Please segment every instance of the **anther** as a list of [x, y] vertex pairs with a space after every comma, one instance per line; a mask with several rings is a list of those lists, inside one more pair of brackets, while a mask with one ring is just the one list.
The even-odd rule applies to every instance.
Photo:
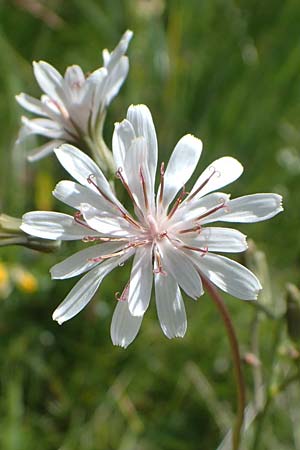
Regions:
[[119, 292], [116, 292], [115, 295], [116, 300], [123, 302], [127, 301], [128, 297], [129, 289], [129, 282], [128, 282], [125, 287], [121, 295], [120, 294]]
[[121, 173], [123, 169], [122, 167], [119, 167], [115, 173], [116, 178], [121, 179], [124, 177], [122, 176]]
[[74, 215], [74, 221], [80, 225], [85, 227], [89, 229], [94, 231], [84, 220], [82, 215], [81, 212], [77, 211]]
[[160, 240], [164, 238], [164, 237], [168, 237], [167, 231], [165, 231], [163, 232], [158, 235], [158, 239]]

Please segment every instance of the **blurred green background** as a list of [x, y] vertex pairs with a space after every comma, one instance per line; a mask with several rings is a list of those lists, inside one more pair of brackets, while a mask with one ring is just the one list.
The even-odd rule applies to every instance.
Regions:
[[[240, 0], [0, 0], [0, 175], [0, 210], [17, 217], [32, 209], [66, 210], [50, 196], [55, 183], [67, 176], [53, 157], [30, 165], [26, 160], [26, 149], [15, 149], [14, 145], [22, 112], [13, 97], [21, 91], [39, 97], [40, 91], [33, 77], [31, 61], [44, 59], [61, 71], [75, 62], [88, 72], [102, 65], [101, 52], [103, 48], [113, 49], [126, 29], [135, 31], [129, 48], [130, 72], [124, 86], [110, 107], [105, 125], [106, 142], [110, 145], [114, 121], [122, 120], [130, 103], [145, 103], [151, 108], [158, 135], [161, 160], [166, 161], [179, 138], [190, 131], [204, 141], [204, 151], [197, 173], [216, 158], [226, 155], [237, 157], [246, 168], [241, 180], [228, 187], [233, 196], [259, 192], [276, 192], [284, 195], [285, 212], [268, 222], [239, 226], [240, 230], [253, 239], [259, 250], [238, 258], [258, 273], [265, 288], [258, 301], [269, 310], [269, 314], [258, 313], [257, 308], [227, 296], [226, 301], [236, 328], [243, 356], [249, 406], [249, 426], [244, 435], [243, 449], [300, 449], [300, 403], [299, 384], [291, 384], [280, 394], [281, 383], [299, 371], [299, 352], [286, 333], [284, 293], [286, 281], [299, 283], [300, 135], [300, 0]], [[160, 330], [153, 301], [136, 342], [126, 350], [113, 347], [108, 333], [115, 300], [114, 292], [122, 289], [128, 276], [129, 267], [119, 269], [109, 276], [89, 306], [74, 319], [60, 327], [50, 319], [52, 312], [76, 281], [51, 281], [48, 270], [51, 266], [74, 251], [76, 244], [65, 244], [57, 254], [44, 255], [22, 248], [0, 249], [0, 449], [7, 450], [191, 450], [231, 449], [227, 441], [222, 441], [233, 420], [235, 408], [235, 387], [229, 348], [221, 320], [208, 296], [204, 296], [196, 303], [187, 299], [188, 329], [185, 339], [168, 341]], [[262, 415], [251, 414], [253, 403], [262, 394], [258, 388], [263, 382], [267, 405]], [[259, 361], [250, 360], [254, 353]]]

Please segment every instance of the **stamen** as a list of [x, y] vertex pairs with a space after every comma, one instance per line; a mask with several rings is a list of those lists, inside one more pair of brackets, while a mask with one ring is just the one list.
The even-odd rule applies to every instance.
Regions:
[[[124, 219], [133, 225], [140, 229], [142, 228], [140, 224], [137, 222], [124, 211], [119, 205], [115, 204], [112, 200], [108, 198], [106, 194], [102, 192], [102, 191], [92, 178], [96, 177], [92, 173], [87, 179], [88, 183], [92, 184], [104, 198], [116, 208], [121, 214]], [[120, 167], [116, 173], [116, 177], [120, 178], [123, 184], [127, 190], [134, 204], [137, 206], [131, 192], [129, 187], [125, 181], [123, 176], [121, 174], [121, 169]]]
[[188, 201], [189, 201], [197, 195], [206, 185], [214, 175], [218, 175], [216, 176], [220, 177], [221, 173], [218, 171], [212, 166], [210, 166], [210, 171], [212, 168], [212, 172], [209, 176], [196, 190], [187, 200]]
[[143, 229], [143, 227], [136, 221], [124, 211], [120, 208], [119, 209], [120, 213], [121, 212], [123, 218], [131, 224], [135, 226], [135, 227], [139, 229]]
[[201, 220], [206, 217], [212, 214], [225, 207], [227, 207], [226, 202], [226, 200], [222, 199], [220, 205], [217, 206], [209, 210], [205, 213], [199, 216], [194, 220], [196, 221]]
[[168, 215], [168, 219], [170, 219], [174, 214], [178, 208], [179, 206], [182, 202], [184, 198], [187, 194], [187, 192], [185, 190], [185, 186], [183, 186], [182, 190], [175, 202], [171, 210]]
[[149, 204], [148, 200], [146, 184], [144, 175], [141, 167], [140, 169], [140, 174], [142, 186], [144, 198], [145, 204], [146, 209], [148, 210], [149, 208]]
[[128, 193], [132, 201], [136, 206], [136, 203], [133, 195], [127, 182], [126, 182], [124, 177], [122, 173], [123, 170], [122, 167], [119, 167], [115, 174], [115, 175], [122, 183], [124, 187]]
[[89, 258], [88, 261], [93, 262], [101, 262], [107, 259], [113, 258], [114, 257], [119, 256], [124, 254], [128, 248], [129, 247], [125, 247], [121, 250], [113, 253], [100, 256], [99, 257]]
[[163, 231], [165, 232], [160, 233], [157, 238], [159, 239], [157, 240], [161, 240], [165, 237], [168, 237], [168, 235], [167, 231]]
[[[138, 205], [137, 204], [132, 192], [131, 192], [130, 188], [128, 184], [125, 180], [123, 175], [122, 174], [122, 167], [119, 167], [115, 175], [121, 181], [129, 196], [133, 203], [135, 208], [136, 208], [142, 213]], [[124, 211], [119, 207], [118, 208], [122, 215], [125, 220], [126, 220], [135, 226], [140, 229], [142, 228], [138, 222], [137, 222]]]
[[[46, 103], [50, 104], [52, 103], [60, 112], [64, 118], [64, 119], [68, 120], [70, 118], [69, 113], [65, 107], [55, 100], [53, 99], [47, 99]], [[51, 106], [50, 107], [51, 109]]]
[[100, 241], [105, 243], [106, 242], [128, 242], [128, 239], [126, 238], [105, 237], [101, 237], [95, 236], [96, 237], [91, 236], [86, 236], [82, 238], [82, 242], [91, 242]]
[[187, 229], [181, 230], [178, 232], [179, 234], [192, 233], [196, 232], [199, 233], [201, 232], [202, 228], [200, 224], [195, 225], [197, 226]]
[[127, 301], [128, 297], [129, 289], [129, 282], [128, 282], [125, 287], [121, 295], [122, 296], [119, 296], [119, 292], [117, 292], [115, 293], [115, 297], [118, 301], [123, 302]]
[[164, 184], [164, 176], [165, 172], [164, 167], [164, 162], [161, 163], [160, 172], [160, 189], [159, 201], [162, 205], [163, 198]]
[[182, 247], [189, 250], [200, 252], [202, 257], [206, 255], [208, 252], [208, 247], [200, 248], [195, 247], [186, 245], [183, 245]]
[[97, 190], [107, 201], [115, 206], [116, 206], [112, 200], [103, 192], [93, 179], [96, 178], [94, 174], [90, 174], [87, 179], [88, 183], [93, 185]]
[[153, 271], [154, 274], [160, 274], [164, 276], [168, 275], [167, 274], [163, 269], [162, 265], [161, 256], [159, 252], [156, 247], [155, 252], [155, 256], [156, 266], [157, 266]]
[[84, 220], [82, 215], [81, 212], [77, 211], [74, 215], [74, 221], [80, 225], [85, 227], [91, 230], [96, 231], [88, 225]]
[[134, 248], [135, 248], [149, 244], [151, 242], [148, 240], [141, 240], [143, 241], [138, 241], [129, 243], [120, 250], [119, 251], [93, 258], [88, 259], [88, 261], [95, 262], [101, 262], [107, 259], [125, 254], [127, 250]]

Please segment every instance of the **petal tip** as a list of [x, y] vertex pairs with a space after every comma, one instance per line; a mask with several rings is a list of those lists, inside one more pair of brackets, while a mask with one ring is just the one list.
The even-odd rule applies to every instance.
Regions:
[[56, 314], [55, 310], [52, 316], [52, 319], [58, 323], [60, 325], [62, 325], [64, 321], [62, 318], [60, 318], [58, 314]]

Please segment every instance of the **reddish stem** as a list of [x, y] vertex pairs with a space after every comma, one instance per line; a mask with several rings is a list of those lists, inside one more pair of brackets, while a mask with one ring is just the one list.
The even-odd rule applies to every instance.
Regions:
[[246, 403], [245, 396], [245, 385], [243, 376], [238, 342], [229, 313], [219, 292], [211, 282], [205, 277], [201, 275], [202, 282], [206, 290], [209, 294], [217, 307], [225, 326], [227, 333], [230, 345], [236, 381], [237, 393], [237, 410], [236, 421], [232, 436], [232, 450], [238, 450], [241, 437], [241, 431], [244, 419], [244, 412]]

